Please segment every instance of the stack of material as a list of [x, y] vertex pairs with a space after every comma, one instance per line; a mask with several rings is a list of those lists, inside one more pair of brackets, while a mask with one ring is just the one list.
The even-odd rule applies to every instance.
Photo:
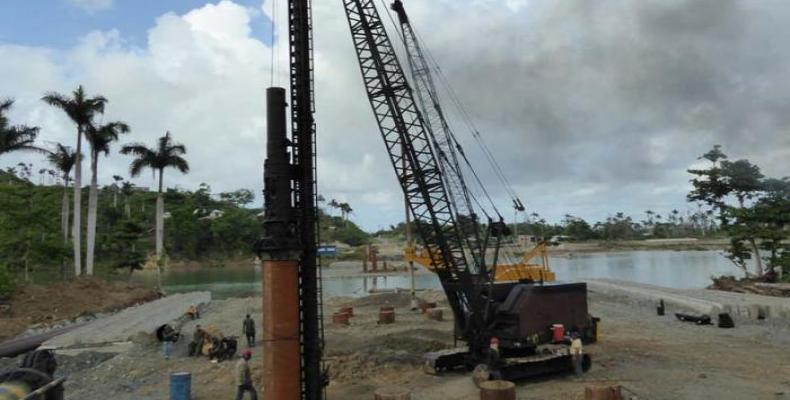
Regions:
[[388, 306], [381, 306], [380, 308], [378, 324], [391, 324], [395, 322], [395, 314], [394, 307]]
[[429, 319], [437, 321], [442, 321], [443, 319], [443, 309], [441, 308], [432, 308], [427, 310], [426, 314], [428, 318]]
[[585, 388], [585, 400], [623, 400], [624, 398], [622, 394], [621, 386], [589, 386]]
[[516, 400], [515, 384], [512, 382], [501, 380], [494, 380], [480, 383], [480, 400]]

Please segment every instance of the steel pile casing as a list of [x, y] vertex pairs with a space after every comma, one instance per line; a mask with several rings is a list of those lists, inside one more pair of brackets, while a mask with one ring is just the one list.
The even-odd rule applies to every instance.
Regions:
[[293, 201], [293, 182], [296, 176], [288, 150], [289, 143], [287, 139], [285, 90], [281, 88], [267, 88], [267, 157], [264, 169], [264, 189], [265, 207], [264, 228], [265, 234], [257, 249], [263, 260], [262, 268], [263, 352], [263, 386], [267, 399], [298, 400], [301, 395], [301, 360], [299, 336], [300, 331], [299, 292], [299, 244], [297, 222]]
[[296, 260], [291, 261], [265, 261], [262, 268], [263, 282], [263, 356], [264, 360], [263, 381], [264, 390], [267, 398], [288, 400], [300, 398], [300, 364], [299, 331], [298, 264]]

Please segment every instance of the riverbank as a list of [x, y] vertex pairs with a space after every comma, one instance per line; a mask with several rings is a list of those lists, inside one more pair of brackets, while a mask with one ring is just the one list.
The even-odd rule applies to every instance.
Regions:
[[[563, 242], [548, 247], [549, 254], [555, 256], [566, 256], [578, 253], [591, 253], [633, 251], [695, 251], [718, 250], [724, 249], [730, 244], [727, 238], [720, 239], [676, 238], [672, 239], [619, 240], [605, 240], [571, 241]], [[401, 261], [403, 257], [404, 242], [388, 239], [380, 239], [374, 242], [378, 249], [380, 260]], [[506, 244], [503, 246], [517, 253], [523, 253], [528, 248]], [[331, 257], [326, 260], [331, 262]]]
[[[592, 314], [602, 319], [600, 342], [585, 348], [593, 357], [593, 368], [580, 380], [562, 376], [519, 384], [517, 391], [521, 399], [582, 399], [585, 385], [622, 384], [645, 399], [686, 399], [715, 398], [719, 399], [774, 398], [776, 393], [790, 393], [790, 354], [785, 350], [790, 344], [790, 319], [780, 315], [761, 320], [737, 315], [735, 329], [721, 329], [714, 326], [700, 326], [678, 321], [671, 313], [687, 310], [673, 303], [668, 304], [667, 316], [656, 316], [654, 301], [639, 291], [622, 292], [602, 290], [591, 284], [589, 299]], [[388, 293], [357, 298], [337, 297], [325, 299], [326, 316], [343, 306], [353, 306], [355, 315], [348, 327], [334, 325], [326, 318], [326, 359], [332, 380], [327, 390], [330, 398], [370, 399], [376, 387], [395, 384], [410, 389], [415, 400], [478, 399], [469, 374], [425, 375], [421, 368], [421, 356], [425, 352], [452, 346], [452, 317], [447, 309], [444, 321], [427, 320], [421, 313], [409, 310], [409, 295], [404, 293]], [[167, 399], [169, 373], [183, 371], [192, 373], [193, 400], [233, 397], [233, 362], [211, 363], [204, 358], [187, 358], [187, 339], [176, 343], [171, 360], [162, 359], [160, 345], [151, 337], [138, 335], [112, 354], [106, 348], [58, 351], [59, 363], [64, 367], [57, 373], [70, 375], [66, 385], [67, 397], [95, 400], [111, 397], [116, 400]], [[227, 335], [238, 335], [243, 317], [247, 312], [257, 317], [260, 330], [261, 298], [249, 297], [213, 301], [202, 308], [202, 319], [175, 322], [189, 336], [197, 323], [216, 326]], [[378, 309], [385, 305], [395, 307], [396, 323], [389, 325], [377, 325]], [[256, 384], [260, 384], [262, 352], [259, 345], [253, 349], [253, 373]], [[420, 293], [424, 300], [437, 301], [440, 307], [448, 307], [440, 290]], [[719, 297], [721, 293], [700, 289], [699, 296]]]
[[676, 239], [657, 239], [635, 240], [595, 241], [571, 242], [565, 242], [556, 246], [552, 246], [549, 250], [551, 254], [563, 255], [575, 253], [588, 253], [622, 251], [655, 251], [659, 250], [676, 251], [691, 251], [724, 250], [729, 244], [728, 239], [708, 239], [686, 238], [678, 238]]
[[103, 280], [96, 278], [84, 277], [82, 278], [45, 285], [30, 285], [19, 288], [8, 301], [8, 308], [0, 312], [0, 341], [19, 335], [26, 331], [39, 331], [56, 326], [92, 318], [97, 314], [106, 313], [129, 307], [136, 304], [152, 301], [160, 296], [156, 290], [142, 286]]

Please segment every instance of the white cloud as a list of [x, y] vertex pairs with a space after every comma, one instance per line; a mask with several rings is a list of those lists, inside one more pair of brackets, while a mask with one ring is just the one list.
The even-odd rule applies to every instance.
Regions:
[[83, 9], [84, 10], [91, 13], [111, 8], [113, 4], [113, 0], [67, 0], [72, 4]]
[[[695, 7], [696, 1], [590, 2], [583, 0], [441, 0], [408, 3], [411, 19], [466, 105], [527, 207], [554, 221], [566, 213], [597, 219], [612, 212], [685, 207], [689, 163], [715, 143], [721, 143], [736, 158], [748, 158], [765, 167], [767, 175], [787, 175], [788, 144], [785, 93], [788, 52], [774, 42], [783, 28], [748, 13], [731, 21], [732, 1], [725, 7]], [[42, 139], [74, 143], [74, 128], [64, 115], [39, 101], [45, 90], [68, 91], [83, 83], [90, 94], [101, 93], [110, 99], [105, 120], [121, 119], [132, 125], [132, 133], [121, 140], [152, 143], [167, 130], [187, 146], [193, 171], [184, 177], [171, 170], [165, 176], [167, 185], [194, 189], [201, 181], [210, 184], [215, 192], [245, 187], [261, 192], [265, 136], [265, 89], [270, 83], [272, 49], [252, 34], [251, 24], [263, 16], [272, 17], [269, 3], [255, 10], [227, 0], [201, 6], [182, 15], [168, 13], [152, 21], [145, 45], [134, 47], [115, 30], [89, 32], [68, 51], [0, 44], [0, 59], [16, 61], [0, 65], [0, 86], [0, 95], [17, 98], [13, 121], [42, 126]], [[316, 99], [318, 134], [319, 186], [324, 197], [349, 202], [355, 210], [354, 218], [370, 229], [403, 219], [401, 195], [365, 95], [341, 3], [332, 1], [314, 1]], [[509, 217], [509, 202], [452, 110], [445, 110], [505, 216]], [[281, 7], [276, 14], [275, 84], [287, 85], [287, 10]], [[127, 175], [129, 158], [115, 154], [101, 160], [100, 183], [110, 183], [111, 175]], [[722, 41], [734, 20], [742, 29], [737, 36], [768, 44], [775, 54], [767, 63], [746, 40]], [[36, 156], [15, 155], [0, 160], [0, 168]], [[782, 2], [774, 1], [765, 10], [782, 14]], [[137, 178], [139, 185], [152, 185], [149, 173]], [[82, 0], [80, 4], [111, 5], [112, 1]], [[737, 95], [730, 95], [729, 81], [737, 83]], [[719, 13], [703, 19], [705, 11]]]

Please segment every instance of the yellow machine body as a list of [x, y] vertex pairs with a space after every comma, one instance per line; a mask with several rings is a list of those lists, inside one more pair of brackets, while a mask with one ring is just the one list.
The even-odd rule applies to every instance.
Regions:
[[0, 400], [19, 400], [23, 399], [31, 392], [31, 388], [26, 383], [22, 382], [5, 382], [0, 384]]
[[[537, 245], [524, 254], [519, 262], [512, 264], [505, 264], [497, 265], [496, 269], [495, 282], [519, 281], [552, 282], [556, 280], [555, 274], [549, 269], [548, 252], [548, 244], [544, 241], [540, 241]], [[419, 264], [434, 272], [442, 267], [441, 254], [435, 254], [433, 261], [425, 248], [419, 250], [414, 246], [408, 247], [404, 250], [404, 256], [405, 260]], [[539, 263], [534, 263], [535, 258], [539, 260]]]

